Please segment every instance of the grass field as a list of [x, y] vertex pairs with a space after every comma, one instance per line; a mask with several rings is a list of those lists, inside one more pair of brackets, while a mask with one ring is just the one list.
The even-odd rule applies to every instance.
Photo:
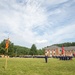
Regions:
[[4, 68], [5, 64], [5, 58], [0, 58], [0, 75], [75, 75], [75, 59], [74, 58], [71, 60], [63, 61], [58, 59], [52, 58], [48, 58], [48, 63], [45, 63], [44, 58], [8, 58], [8, 63], [6, 71]]

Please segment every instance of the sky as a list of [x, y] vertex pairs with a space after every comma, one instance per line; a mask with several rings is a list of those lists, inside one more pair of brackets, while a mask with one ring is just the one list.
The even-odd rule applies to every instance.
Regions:
[[38, 49], [43, 48], [47, 46], [49, 46], [53, 44], [68, 42], [75, 42], [75, 0], [0, 0], [0, 42], [9, 37], [11, 42], [15, 44], [16, 45], [24, 46], [29, 48], [33, 45], [31, 44], [35, 44]]

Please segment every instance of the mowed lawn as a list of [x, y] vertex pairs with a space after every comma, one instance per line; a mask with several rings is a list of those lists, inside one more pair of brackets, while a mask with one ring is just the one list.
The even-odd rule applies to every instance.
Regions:
[[74, 58], [71, 60], [69, 60], [65, 61], [54, 58], [48, 58], [48, 63], [45, 63], [44, 58], [8, 58], [8, 63], [6, 71], [4, 68], [5, 64], [5, 58], [0, 58], [0, 75], [75, 75], [75, 58]]

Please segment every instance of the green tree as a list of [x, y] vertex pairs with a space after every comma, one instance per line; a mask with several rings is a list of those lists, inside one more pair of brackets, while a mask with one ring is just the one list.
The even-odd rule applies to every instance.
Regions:
[[29, 48], [16, 45], [15, 44], [14, 49], [15, 56], [24, 55], [29, 55], [30, 49]]
[[3, 48], [5, 48], [5, 39], [1, 42], [0, 46]]
[[[7, 53], [5, 48], [5, 44], [6, 40], [5, 39], [1, 42], [0, 47], [0, 54], [6, 54]], [[11, 43], [11, 41], [9, 41], [8, 54], [9, 56], [14, 54], [14, 45], [15, 44]]]
[[30, 52], [29, 54], [32, 55], [37, 55], [37, 49], [34, 43], [31, 47]]
[[43, 47], [42, 49], [38, 49], [37, 51], [38, 55], [44, 55], [45, 49]]
[[5, 54], [5, 39], [1, 42], [0, 47], [0, 54]]
[[9, 44], [8, 53], [9, 56], [15, 56], [14, 49], [14, 44], [10, 42]]

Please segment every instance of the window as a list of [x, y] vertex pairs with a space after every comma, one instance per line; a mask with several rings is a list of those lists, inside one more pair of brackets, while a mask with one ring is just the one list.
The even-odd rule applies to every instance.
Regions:
[[55, 56], [55, 53], [54, 54]]
[[62, 51], [61, 49], [60, 52]]

